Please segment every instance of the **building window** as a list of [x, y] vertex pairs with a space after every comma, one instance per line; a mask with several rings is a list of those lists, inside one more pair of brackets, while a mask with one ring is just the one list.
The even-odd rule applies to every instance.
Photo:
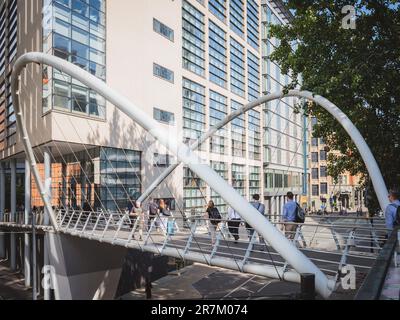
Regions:
[[154, 153], [153, 163], [154, 167], [169, 167], [171, 163], [171, 156], [167, 154], [160, 154], [156, 153], [155, 155]]
[[312, 196], [319, 196], [319, 185], [312, 185]]
[[259, 167], [250, 166], [249, 169], [249, 195], [250, 197], [256, 194], [260, 194], [261, 188], [261, 168]]
[[319, 175], [318, 168], [312, 168], [312, 179], [319, 179]]
[[184, 190], [184, 197], [183, 201], [185, 210], [202, 210], [206, 204], [206, 197], [205, 199], [206, 191], [206, 186], [204, 182], [192, 171], [188, 167], [184, 167], [184, 175], [183, 179], [184, 183], [183, 182]]
[[313, 152], [311, 153], [312, 159], [310, 160], [314, 163], [318, 163], [318, 154], [317, 152]]
[[[124, 211], [127, 206], [129, 198], [133, 199], [137, 199], [141, 192], [141, 153], [137, 151], [109, 148], [100, 148], [100, 171], [98, 174], [96, 165], [94, 165], [94, 182], [98, 179], [100, 184], [94, 184], [95, 194], [95, 204], [94, 208], [103, 208], [114, 211], [119, 210]], [[78, 165], [76, 175], [80, 176], [80, 168]], [[74, 157], [72, 157], [70, 162], [74, 162]], [[85, 152], [81, 154], [84, 156]], [[100, 175], [96, 178], [97, 174]]]
[[231, 0], [230, 3], [230, 26], [231, 30], [235, 32], [237, 34], [242, 37], [244, 37], [244, 5], [243, 0]]
[[320, 177], [322, 178], [326, 178], [327, 176], [327, 167], [325, 166], [321, 166], [320, 169]]
[[[222, 214], [228, 213], [227, 212], [227, 207], [226, 203], [220, 195], [213, 190], [211, 188], [211, 199], [220, 212]], [[211, 161], [211, 168], [219, 174], [224, 180], [228, 181], [228, 167], [226, 163], [222, 162], [217, 162]]]
[[197, 141], [205, 131], [205, 103], [206, 105], [205, 96], [205, 87], [202, 86], [190, 80], [183, 78], [183, 132], [184, 142], [192, 144], [190, 143]]
[[311, 142], [312, 146], [316, 147], [317, 145], [318, 147], [318, 138], [312, 138]]
[[174, 33], [173, 29], [169, 28], [169, 27], [162, 23], [158, 20], [154, 18], [153, 19], [153, 30], [173, 42], [174, 40]]
[[224, 88], [226, 87], [227, 81], [227, 74], [226, 41], [226, 33], [220, 28], [210, 20], [209, 23], [209, 65], [210, 81]]
[[248, 52], [248, 100], [251, 101], [258, 99], [260, 96], [260, 70], [259, 59], [253, 54], [249, 51]]
[[250, 110], [248, 114], [248, 120], [249, 118], [248, 124], [249, 146], [248, 145], [249, 151], [249, 157], [250, 159], [261, 160], [261, 133], [260, 112], [254, 110]]
[[274, 187], [277, 188], [283, 188], [283, 175], [280, 173], [275, 173], [274, 176]]
[[[53, 1], [47, 11], [53, 13], [43, 30], [43, 51], [69, 61], [102, 80], [106, 81], [106, 72], [105, 61], [106, 53], [105, 0], [99, 0], [86, 3], [79, 1]], [[106, 115], [106, 102], [100, 95], [75, 81], [70, 77], [53, 68], [43, 67], [43, 111], [46, 112], [52, 108], [56, 108], [74, 113], [84, 114], [91, 117], [104, 119]]]
[[186, 1], [183, 1], [183, 67], [188, 70], [193, 72], [203, 77], [205, 73], [205, 34], [204, 15], [194, 7]]
[[166, 68], [155, 63], [153, 63], [153, 75], [161, 78], [169, 82], [174, 83], [174, 72]]
[[320, 186], [320, 192], [323, 196], [324, 195], [328, 194], [328, 190], [327, 183], [321, 183]]
[[[246, 135], [245, 122], [245, 118], [244, 114], [243, 114], [231, 121], [231, 127], [232, 149], [232, 156], [241, 157], [245, 157], [246, 147]], [[243, 105], [231, 99], [231, 112], [234, 112], [243, 107]]]
[[259, 14], [258, 5], [256, 1], [254, 0], [248, 0], [247, 3], [247, 40], [250, 45], [255, 49], [258, 50], [259, 48]]
[[231, 169], [232, 167], [232, 185], [237, 192], [244, 197], [246, 196], [246, 188], [245, 167], [244, 165], [232, 164]]
[[209, 10], [218, 18], [222, 21], [225, 22], [226, 20], [226, 0], [209, 0]]
[[274, 174], [272, 173], [267, 172], [266, 174], [265, 172], [265, 188], [268, 189], [273, 189], [274, 187], [274, 183], [273, 178], [274, 180]]
[[267, 164], [271, 162], [272, 160], [272, 155], [271, 148], [269, 147], [264, 147], [264, 162]]
[[[227, 116], [227, 98], [215, 92], [210, 90], [210, 128], [214, 126], [221, 121]], [[227, 142], [226, 135], [227, 137], [226, 129], [222, 128], [215, 133], [210, 139], [210, 152], [220, 154], [226, 154], [226, 148]]]
[[173, 125], [175, 124], [175, 117], [174, 113], [169, 112], [155, 108], [153, 110], [153, 116], [155, 120], [168, 124]]
[[325, 150], [321, 150], [320, 153], [320, 160], [322, 161], [326, 161], [327, 159], [327, 152]]
[[244, 98], [245, 96], [245, 60], [244, 47], [231, 37], [230, 41], [231, 47], [230, 57], [231, 67], [231, 91], [236, 94]]

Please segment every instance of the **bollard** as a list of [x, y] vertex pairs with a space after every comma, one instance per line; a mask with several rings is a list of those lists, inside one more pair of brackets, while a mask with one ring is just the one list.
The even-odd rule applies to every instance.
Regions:
[[301, 299], [304, 300], [315, 300], [315, 274], [306, 273], [305, 274], [301, 274]]

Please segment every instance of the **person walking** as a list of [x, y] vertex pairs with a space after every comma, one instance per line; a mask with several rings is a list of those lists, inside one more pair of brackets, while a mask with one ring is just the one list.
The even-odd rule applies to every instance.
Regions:
[[[265, 206], [264, 204], [260, 202], [260, 195], [258, 194], [254, 194], [252, 197], [252, 201], [249, 203], [256, 209], [261, 213], [261, 215], [265, 216]], [[252, 238], [254, 233], [254, 228], [252, 228], [246, 221], [246, 227], [248, 234], [249, 240], [250, 242]], [[260, 235], [259, 240], [260, 245], [264, 244], [264, 240]], [[262, 252], [264, 249], [263, 245], [261, 248]]]
[[390, 203], [387, 207], [385, 211], [385, 217], [386, 227], [388, 230], [388, 234], [392, 231], [394, 227], [400, 225], [400, 216], [396, 213], [400, 212], [400, 192], [396, 190], [391, 190], [388, 196]]
[[294, 201], [294, 195], [292, 192], [288, 192], [287, 195], [288, 200], [284, 206], [283, 211], [282, 217], [282, 221], [284, 224], [285, 232], [285, 236], [290, 240], [294, 238], [297, 227], [295, 223], [296, 219], [296, 213], [298, 204]]
[[158, 227], [157, 224], [157, 219], [156, 219], [159, 214], [159, 208], [157, 204], [152, 197], [149, 199], [148, 208], [148, 214], [147, 229], [150, 230], [151, 225], [153, 222], [157, 225], [155, 226]]
[[234, 243], [237, 244], [240, 237], [239, 236], [239, 228], [241, 221], [241, 217], [232, 207], [228, 207], [228, 229], [230, 233], [234, 238]]
[[209, 225], [211, 236], [211, 241], [213, 246], [214, 246], [216, 239], [216, 234], [218, 226], [222, 219], [218, 209], [215, 206], [214, 202], [210, 200], [208, 203], [206, 211], [207, 215], [208, 213], [208, 218], [210, 222]]
[[127, 208], [128, 213], [130, 222], [130, 227], [133, 228], [134, 228], [136, 223], [136, 219], [138, 218], [138, 213], [136, 209], [136, 200], [129, 200]]
[[169, 210], [168, 203], [166, 203], [162, 198], [159, 203], [159, 209], [158, 207], [159, 213], [160, 225], [161, 229], [166, 236], [167, 233], [167, 227], [169, 218], [171, 215], [170, 211]]

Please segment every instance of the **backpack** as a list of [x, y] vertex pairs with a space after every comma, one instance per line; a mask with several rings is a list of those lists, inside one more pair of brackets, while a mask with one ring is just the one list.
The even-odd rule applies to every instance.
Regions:
[[303, 209], [297, 202], [296, 205], [295, 218], [294, 222], [297, 223], [304, 223], [305, 221], [305, 213]]
[[209, 210], [209, 216], [210, 220], [221, 220], [222, 218], [217, 208], [214, 207]]
[[400, 206], [392, 205], [396, 207], [396, 217], [395, 217], [393, 225], [395, 226], [399, 226], [400, 224]]

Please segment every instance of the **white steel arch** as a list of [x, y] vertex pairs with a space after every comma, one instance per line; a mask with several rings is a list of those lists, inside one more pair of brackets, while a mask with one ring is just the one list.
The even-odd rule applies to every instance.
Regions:
[[335, 283], [333, 279], [329, 280], [325, 274], [319, 269], [279, 231], [252, 206], [242, 197], [213, 170], [207, 165], [202, 163], [201, 159], [184, 144], [176, 141], [169, 141], [168, 136], [155, 120], [150, 117], [143, 111], [99, 79], [82, 69], [65, 60], [46, 54], [38, 52], [33, 52], [25, 54], [18, 58], [14, 65], [11, 82], [11, 86], [18, 127], [33, 174], [44, 204], [50, 215], [50, 219], [54, 229], [59, 230], [55, 214], [48, 200], [40, 178], [33, 152], [19, 103], [19, 75], [26, 65], [30, 63], [49, 65], [73, 77], [97, 92], [136, 122], [147, 131], [202, 179], [208, 183], [231, 207], [238, 211], [243, 218], [299, 273], [311, 273], [315, 275], [315, 283], [317, 292], [324, 298], [328, 298], [334, 289]]
[[[254, 108], [267, 102], [288, 97], [295, 97], [304, 98], [318, 104], [331, 114], [343, 127], [349, 135], [355, 144], [366, 166], [374, 186], [382, 211], [384, 211], [389, 203], [387, 196], [388, 191], [378, 165], [370, 149], [359, 131], [345, 114], [335, 105], [325, 98], [308, 91], [291, 90], [287, 93], [281, 92], [273, 93], [258, 99], [232, 113], [218, 123], [189, 147], [191, 150], [195, 150], [220, 129], [239, 116]], [[161, 175], [157, 177], [139, 199], [142, 203], [180, 164], [180, 161], [169, 166]]]

